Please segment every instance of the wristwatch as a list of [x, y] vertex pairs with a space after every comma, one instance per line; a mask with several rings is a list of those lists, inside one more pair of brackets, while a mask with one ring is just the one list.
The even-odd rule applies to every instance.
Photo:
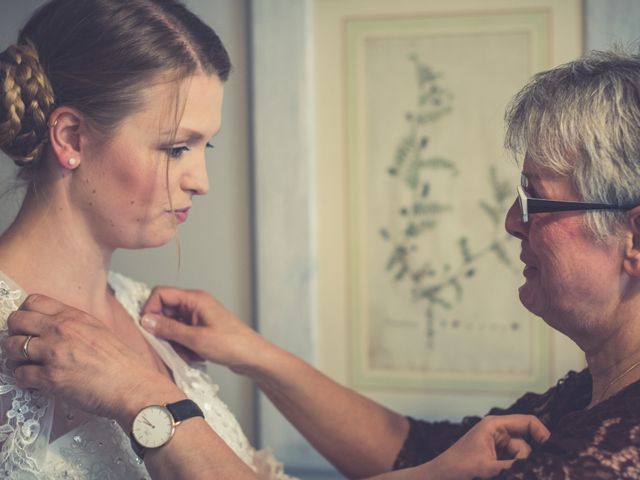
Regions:
[[185, 399], [177, 402], [163, 405], [153, 405], [145, 407], [138, 413], [134, 419], [130, 436], [132, 448], [138, 457], [142, 459], [147, 449], [152, 449], [161, 447], [170, 441], [175, 431], [175, 427], [185, 420], [197, 416], [204, 417], [203, 413], [196, 403], [189, 399]]

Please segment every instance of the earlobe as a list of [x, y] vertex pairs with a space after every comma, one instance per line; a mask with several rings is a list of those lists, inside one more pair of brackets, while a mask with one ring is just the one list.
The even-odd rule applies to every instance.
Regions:
[[69, 107], [61, 107], [53, 111], [48, 120], [50, 142], [55, 158], [59, 166], [68, 170], [74, 170], [80, 165], [81, 153], [80, 128], [83, 120], [82, 115], [77, 111]]
[[628, 237], [625, 244], [624, 261], [624, 269], [626, 273], [633, 277], [640, 278], [640, 207], [637, 207], [628, 212]]

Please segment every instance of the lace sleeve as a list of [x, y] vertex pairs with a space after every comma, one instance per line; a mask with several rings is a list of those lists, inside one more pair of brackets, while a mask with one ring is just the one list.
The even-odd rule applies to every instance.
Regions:
[[[50, 398], [41, 395], [34, 391], [22, 390], [16, 386], [12, 370], [16, 367], [0, 352], [0, 477], [15, 480], [45, 479], [48, 477], [40, 470], [44, 464], [53, 415], [52, 402]], [[19, 289], [13, 289], [4, 281], [0, 280], [0, 338], [7, 337], [6, 321], [9, 314], [17, 308], [24, 298], [23, 292]]]
[[397, 470], [422, 464], [431, 460], [446, 450], [477, 423], [481, 417], [465, 417], [462, 422], [456, 423], [447, 421], [433, 422], [418, 420], [408, 417], [410, 428], [408, 435], [393, 465], [393, 469]]

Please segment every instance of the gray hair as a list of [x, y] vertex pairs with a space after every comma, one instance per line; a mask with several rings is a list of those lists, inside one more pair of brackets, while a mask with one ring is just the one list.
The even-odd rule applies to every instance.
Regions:
[[[537, 167], [551, 170], [561, 175], [569, 176], [582, 201], [624, 205], [640, 204], [640, 56], [627, 54], [620, 51], [600, 52], [594, 51], [577, 60], [538, 74], [516, 95], [507, 109], [505, 146], [519, 158], [525, 155]], [[598, 211], [586, 213], [586, 224], [600, 241], [617, 232], [624, 219], [624, 212]]]

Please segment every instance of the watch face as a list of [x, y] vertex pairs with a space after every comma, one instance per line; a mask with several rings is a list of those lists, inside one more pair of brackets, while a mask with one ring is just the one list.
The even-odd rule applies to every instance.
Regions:
[[132, 434], [139, 444], [146, 448], [156, 448], [162, 446], [171, 438], [174, 430], [173, 419], [171, 414], [164, 406], [149, 406], [140, 411], [133, 421]]

